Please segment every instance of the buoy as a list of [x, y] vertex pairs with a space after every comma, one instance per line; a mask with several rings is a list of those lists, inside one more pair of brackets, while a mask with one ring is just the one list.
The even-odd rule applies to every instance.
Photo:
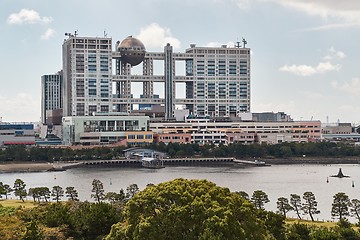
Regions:
[[110, 185], [112, 185], [112, 182], [110, 177]]
[[352, 181], [352, 187], [356, 186], [354, 185], [354, 181]]
[[56, 180], [56, 175], [54, 175], [54, 179]]
[[329, 183], [329, 181], [328, 176], [326, 182]]

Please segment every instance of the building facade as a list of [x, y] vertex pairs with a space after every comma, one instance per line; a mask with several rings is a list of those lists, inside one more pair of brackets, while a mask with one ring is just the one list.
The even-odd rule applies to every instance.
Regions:
[[98, 145], [115, 144], [125, 140], [127, 145], [141, 145], [153, 143], [153, 135], [151, 131], [149, 131], [149, 117], [147, 116], [112, 115], [101, 115], [99, 116], [79, 116], [63, 117], [63, 126], [62, 137], [64, 145]]
[[237, 116], [242, 112], [250, 112], [250, 48], [230, 47], [224, 45], [220, 47], [197, 47], [193, 43], [190, 48], [186, 50], [186, 55], [190, 57], [186, 61], [186, 76], [192, 79], [186, 82], [186, 97], [187, 101], [186, 105], [190, 112], [196, 115], [202, 116], [207, 115], [212, 117]]
[[112, 85], [111, 81], [112, 75], [112, 38], [82, 37], [69, 34], [69, 38], [64, 41], [63, 46], [63, 65], [64, 93], [63, 116], [87, 116], [97, 112], [112, 112]]
[[41, 121], [43, 124], [47, 124], [46, 112], [50, 110], [62, 109], [63, 105], [62, 91], [63, 89], [63, 76], [62, 71], [59, 71], [59, 72], [55, 74], [43, 75], [41, 78]]
[[[250, 111], [250, 49], [239, 45], [232, 47], [224, 45], [220, 47], [197, 47], [194, 43], [183, 53], [175, 53], [171, 45], [167, 44], [162, 52], [146, 52], [145, 47], [139, 40], [130, 36], [116, 43], [114, 52], [112, 49], [112, 38], [81, 37], [74, 35], [68, 34], [69, 38], [63, 42], [64, 97], [63, 116], [87, 116], [97, 112], [130, 112], [134, 109], [133, 105], [148, 106], [165, 105], [165, 119], [172, 119], [177, 105], [185, 106], [193, 115], [218, 117], [229, 116], [237, 116], [241, 113]], [[134, 96], [131, 90], [131, 83], [140, 82], [143, 86], [141, 97]], [[176, 86], [179, 82], [186, 85], [185, 98], [176, 98]], [[154, 83], [164, 83], [164, 98], [158, 98], [158, 93], [154, 93]], [[154, 75], [155, 69], [154, 61], [163, 61], [164, 70], [163, 75]], [[132, 74], [132, 67], [142, 63], [142, 74]], [[180, 71], [176, 67], [178, 61], [185, 63], [185, 68]], [[112, 74], [112, 59], [115, 64], [115, 74]], [[177, 73], [185, 71], [185, 75]]]
[[181, 122], [162, 122], [160, 123], [150, 122], [150, 130], [152, 130], [154, 134], [154, 139], [158, 142], [170, 143], [169, 142], [208, 144], [222, 144], [241, 143], [245, 144], [258, 143], [274, 144], [286, 142], [311, 142], [320, 141], [321, 137], [321, 125], [320, 121], [305, 121], [283, 122], [218, 122], [208, 119], [202, 119], [201, 121]]
[[30, 123], [10, 123], [0, 122], [0, 147], [4, 146], [15, 145], [35, 145], [35, 136], [34, 125]]

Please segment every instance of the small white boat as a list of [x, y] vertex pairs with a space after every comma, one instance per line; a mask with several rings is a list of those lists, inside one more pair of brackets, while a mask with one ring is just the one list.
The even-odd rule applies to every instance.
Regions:
[[152, 169], [164, 168], [163, 162], [162, 160], [158, 158], [148, 157], [142, 157], [141, 162], [142, 162], [142, 166], [146, 168], [154, 168]]

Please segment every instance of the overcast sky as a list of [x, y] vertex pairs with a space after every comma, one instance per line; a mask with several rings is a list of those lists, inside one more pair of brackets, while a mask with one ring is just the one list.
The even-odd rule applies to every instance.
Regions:
[[251, 112], [274, 111], [284, 111], [296, 120], [320, 120], [324, 122], [343, 122], [360, 123], [360, 50], [359, 46], [360, 14], [360, 0], [339, 1], [335, 0], [148, 0], [104, 0], [100, 1], [76, 0], [0, 0], [0, 7], [0, 116], [5, 122], [22, 121], [40, 121], [40, 79], [42, 75], [54, 73], [62, 68], [62, 58], [61, 47], [65, 37], [63, 33], [78, 30], [79, 36], [103, 36], [105, 30], [108, 37], [113, 37], [113, 43], [130, 35], [140, 38], [148, 51], [163, 51], [163, 46], [169, 42], [176, 52], [183, 52], [192, 43], [202, 46], [218, 46], [239, 41], [244, 37], [252, 51], [251, 68]]

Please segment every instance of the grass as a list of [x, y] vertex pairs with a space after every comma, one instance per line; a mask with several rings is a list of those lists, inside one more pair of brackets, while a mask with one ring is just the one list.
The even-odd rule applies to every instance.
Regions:
[[336, 226], [336, 222], [331, 222], [325, 221], [327, 222], [321, 221], [315, 221], [299, 219], [287, 218], [285, 221], [286, 224], [293, 224], [298, 223], [310, 225], [318, 227], [332, 227]]
[[22, 206], [20, 207], [28, 208], [32, 208], [37, 206], [38, 204], [32, 201], [28, 200], [25, 200], [23, 203], [21, 200], [15, 199], [11, 199], [5, 200], [7, 199], [2, 199], [1, 201], [0, 199], [0, 204], [5, 207], [14, 207], [16, 208]]

